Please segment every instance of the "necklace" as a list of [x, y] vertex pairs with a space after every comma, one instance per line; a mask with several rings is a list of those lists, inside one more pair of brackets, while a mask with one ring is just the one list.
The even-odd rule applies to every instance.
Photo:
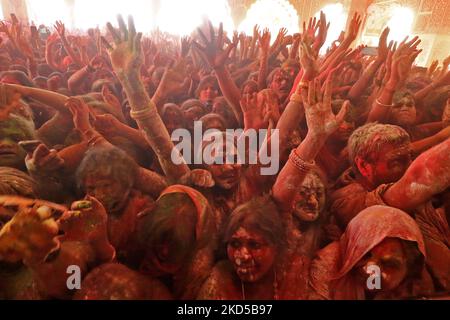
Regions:
[[[273, 290], [274, 294], [273, 299], [275, 300], [279, 300], [278, 290], [278, 286], [277, 275], [276, 271], [274, 268], [274, 273]], [[245, 289], [244, 283], [241, 279], [241, 286], [242, 296], [242, 300], [246, 300]]]

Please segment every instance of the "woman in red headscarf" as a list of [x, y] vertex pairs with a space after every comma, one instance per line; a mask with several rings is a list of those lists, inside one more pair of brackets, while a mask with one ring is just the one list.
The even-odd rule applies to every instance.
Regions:
[[431, 278], [424, 269], [425, 249], [422, 235], [419, 228], [413, 219], [409, 215], [398, 209], [385, 206], [373, 206], [362, 211], [351, 221], [341, 239], [332, 243], [317, 253], [316, 258], [312, 263], [310, 271], [311, 299], [363, 300], [368, 299], [396, 299], [416, 297], [423, 295], [429, 295], [434, 291]]
[[142, 217], [138, 231], [138, 237], [145, 252], [140, 271], [146, 274], [159, 279], [169, 288], [176, 299], [195, 299], [201, 286], [209, 275], [214, 263], [214, 256], [217, 245], [216, 236], [217, 238], [216, 218], [206, 198], [199, 192], [189, 187], [181, 185], [172, 185], [163, 191], [156, 203], [153, 211]]

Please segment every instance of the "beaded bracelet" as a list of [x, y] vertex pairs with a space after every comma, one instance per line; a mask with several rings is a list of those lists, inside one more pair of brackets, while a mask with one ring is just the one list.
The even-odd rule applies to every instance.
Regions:
[[310, 163], [307, 162], [299, 157], [295, 149], [290, 153], [289, 159], [291, 162], [297, 169], [306, 174], [314, 167], [315, 163], [314, 161]]

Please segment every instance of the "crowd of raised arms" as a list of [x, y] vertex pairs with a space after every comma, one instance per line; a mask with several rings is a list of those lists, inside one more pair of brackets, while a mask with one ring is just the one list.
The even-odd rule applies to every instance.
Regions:
[[[255, 26], [252, 35], [228, 34], [208, 21], [189, 36], [181, 39], [155, 30], [147, 36], [137, 32], [132, 17], [83, 33], [69, 33], [61, 21], [50, 27], [21, 24], [15, 16], [0, 24], [0, 299], [8, 299], [374, 299], [413, 299], [448, 295], [450, 284], [450, 57], [427, 68], [415, 66], [421, 40], [417, 37], [388, 43], [389, 27], [382, 31], [375, 54], [369, 55], [365, 45], [352, 46], [360, 32], [362, 17], [355, 12], [347, 29], [328, 49], [323, 47], [329, 27], [325, 14], [304, 23], [301, 33], [290, 35], [282, 28], [276, 36]], [[279, 170], [274, 175], [264, 175], [262, 160], [251, 163], [225, 160], [236, 159], [239, 139], [252, 130], [270, 129], [259, 152], [267, 151], [276, 136]], [[191, 152], [212, 151], [222, 162], [192, 164], [180, 157], [171, 136], [177, 129], [192, 132], [201, 122], [203, 130], [216, 129]], [[80, 285], [68, 278], [79, 270]], [[240, 129], [241, 136], [230, 136], [229, 129]]]

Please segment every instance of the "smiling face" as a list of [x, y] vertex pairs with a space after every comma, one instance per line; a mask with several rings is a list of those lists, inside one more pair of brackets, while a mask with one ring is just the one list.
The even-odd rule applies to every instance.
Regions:
[[400, 100], [394, 101], [394, 105], [391, 110], [391, 119], [393, 123], [398, 125], [407, 127], [415, 124], [417, 115], [416, 110], [414, 99], [411, 95], [404, 95]]
[[308, 222], [312, 222], [318, 219], [320, 214], [324, 208], [326, 199], [325, 194], [325, 186], [316, 174], [308, 174], [305, 178], [299, 190], [296, 195], [294, 202], [293, 213], [295, 217], [301, 221]]
[[240, 227], [232, 236], [227, 245], [227, 255], [240, 279], [245, 282], [255, 282], [263, 278], [273, 267], [276, 255], [276, 248], [266, 240], [260, 232], [255, 231]]
[[404, 247], [401, 240], [397, 238], [386, 238], [371, 250], [354, 266], [358, 277], [365, 286], [368, 276], [371, 274], [369, 266], [377, 266], [380, 268], [381, 284], [381, 291], [390, 291], [396, 288], [401, 284], [408, 274], [407, 257]]

